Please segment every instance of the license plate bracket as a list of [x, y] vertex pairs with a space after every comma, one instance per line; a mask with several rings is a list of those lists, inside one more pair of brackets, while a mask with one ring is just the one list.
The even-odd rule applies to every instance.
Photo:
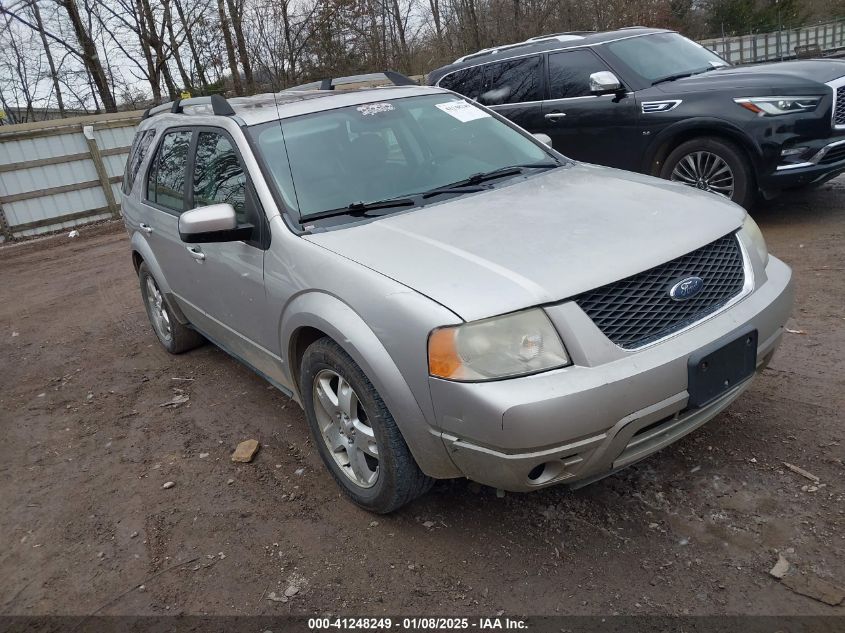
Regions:
[[688, 408], [701, 408], [753, 375], [756, 367], [758, 335], [757, 329], [749, 329], [739, 334], [735, 333], [704, 348], [689, 357], [688, 364], [688, 390], [689, 395]]

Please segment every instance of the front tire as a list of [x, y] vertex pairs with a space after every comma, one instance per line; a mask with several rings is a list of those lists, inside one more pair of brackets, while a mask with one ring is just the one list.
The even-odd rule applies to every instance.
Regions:
[[659, 176], [726, 197], [748, 209], [752, 207], [757, 197], [756, 187], [751, 164], [743, 150], [731, 141], [713, 137], [698, 137], [682, 143], [667, 155]]
[[149, 320], [160, 343], [167, 351], [173, 354], [179, 354], [195, 348], [204, 343], [204, 338], [194, 330], [180, 323], [175, 317], [156, 281], [145, 262], [140, 265], [138, 270], [141, 293]]
[[340, 487], [354, 503], [372, 512], [385, 514], [396, 510], [429, 490], [433, 483], [418, 467], [382, 398], [361, 369], [342, 348], [329, 338], [323, 338], [313, 343], [306, 349], [300, 368], [300, 387], [307, 420], [321, 458]]

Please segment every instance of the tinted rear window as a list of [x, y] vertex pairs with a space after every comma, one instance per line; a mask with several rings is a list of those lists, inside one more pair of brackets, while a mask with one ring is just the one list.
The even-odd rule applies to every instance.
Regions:
[[137, 134], [130, 149], [123, 180], [122, 188], [123, 192], [127, 194], [131, 192], [135, 180], [140, 167], [144, 160], [155, 136], [155, 130], [147, 130]]
[[499, 105], [541, 100], [541, 56], [533, 56], [524, 58], [489, 64], [484, 67], [484, 89], [478, 101], [487, 105]]
[[481, 93], [483, 88], [483, 80], [482, 67], [481, 66], [460, 70], [445, 76], [439, 81], [439, 86], [456, 92], [473, 99], [477, 99]]

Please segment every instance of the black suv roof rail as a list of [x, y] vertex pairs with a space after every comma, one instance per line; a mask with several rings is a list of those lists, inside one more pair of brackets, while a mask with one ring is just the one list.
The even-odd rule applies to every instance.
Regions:
[[235, 112], [230, 103], [221, 95], [214, 94], [214, 95], [203, 97], [193, 97], [185, 99], [178, 99], [155, 106], [148, 109], [143, 113], [142, 120], [158, 114], [167, 113], [180, 114], [184, 113], [183, 107], [188, 106], [210, 105], [214, 115], [225, 116], [234, 116]]
[[570, 35], [583, 36], [583, 35], [595, 33], [597, 31], [589, 30], [583, 30], [581, 31], [575, 31], [559, 32], [541, 35], [532, 37], [527, 39], [522, 43], [534, 42], [546, 39], [557, 38], [555, 37]]
[[333, 90], [338, 86], [348, 84], [361, 83], [386, 79], [396, 86], [420, 85], [412, 79], [398, 72], [387, 70], [387, 71], [348, 76], [333, 78], [325, 78], [321, 80], [285, 89], [285, 91], [316, 90]]
[[457, 63], [511, 49], [534, 44], [538, 44], [544, 41], [556, 39], [563, 41], [570, 40], [578, 40], [595, 33], [595, 31], [572, 31], [570, 32], [565, 32], [536, 36], [520, 42], [486, 48], [463, 56], [455, 60], [453, 63]]

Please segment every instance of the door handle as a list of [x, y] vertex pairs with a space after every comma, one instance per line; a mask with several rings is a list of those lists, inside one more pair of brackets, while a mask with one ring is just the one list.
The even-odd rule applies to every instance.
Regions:
[[139, 228], [144, 232], [148, 234], [152, 233], [153, 231], [152, 227], [144, 223], [139, 223]]
[[552, 112], [544, 115], [545, 119], [554, 121], [566, 117], [566, 114], [562, 112]]
[[189, 247], [185, 247], [191, 256], [193, 258], [199, 262], [202, 262], [206, 258], [205, 254], [201, 251], [199, 247], [193, 246]]

